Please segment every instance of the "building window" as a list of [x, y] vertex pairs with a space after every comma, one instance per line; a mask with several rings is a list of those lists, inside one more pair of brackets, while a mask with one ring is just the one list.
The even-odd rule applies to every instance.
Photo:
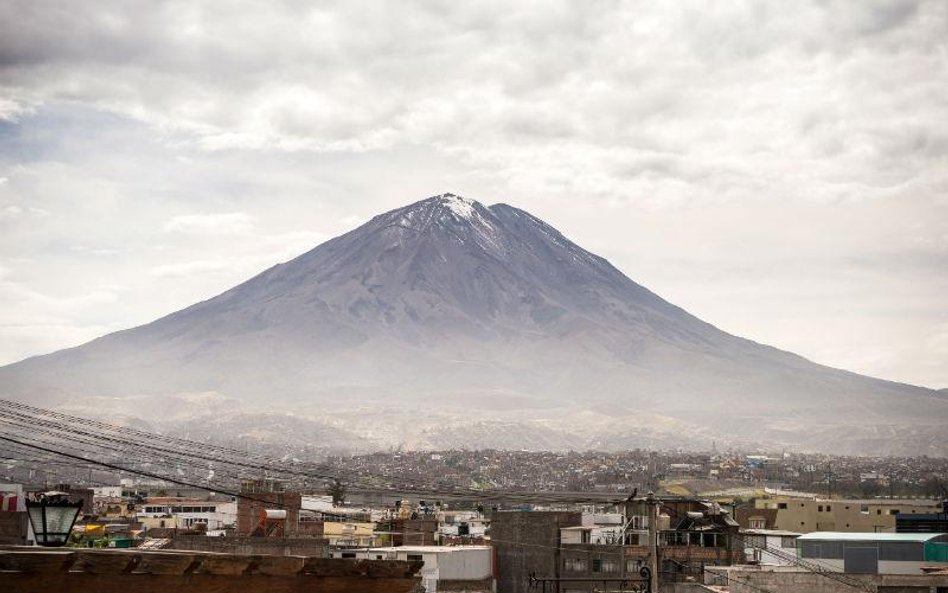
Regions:
[[713, 533], [703, 533], [702, 536], [702, 541], [701, 543], [702, 547], [717, 547], [718, 542], [717, 539], [717, 535]]
[[818, 508], [818, 512], [822, 512], [824, 511], [824, 507], [821, 505], [819, 505]]
[[423, 556], [420, 554], [408, 554], [407, 556], [407, 560], [410, 561], [423, 561]]
[[896, 515], [900, 513], [901, 512], [897, 509], [890, 509], [889, 512], [890, 515]]
[[777, 507], [778, 509], [779, 510], [788, 508], [787, 503], [783, 502], [782, 503], [778, 503]]
[[585, 559], [581, 558], [566, 558], [564, 561], [564, 568], [566, 572], [586, 572], [586, 563]]
[[881, 515], [882, 514], [882, 510], [881, 509], [877, 509], [877, 515]]
[[602, 563], [601, 559], [595, 557], [592, 561], [592, 571], [597, 573], [602, 572]]
[[832, 508], [831, 505], [827, 505], [826, 508], [826, 512], [831, 512]]
[[601, 570], [603, 573], [612, 574], [618, 572], [618, 565], [616, 561], [608, 559], [602, 559], [601, 562]]
[[781, 548], [796, 548], [796, 538], [789, 536], [782, 536], [781, 539]]
[[860, 509], [860, 513], [865, 514], [869, 514], [869, 506], [867, 505], [861, 505]]

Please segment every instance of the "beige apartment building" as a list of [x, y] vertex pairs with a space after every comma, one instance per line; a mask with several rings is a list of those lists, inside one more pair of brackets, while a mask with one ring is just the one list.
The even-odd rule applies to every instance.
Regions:
[[756, 499], [755, 510], [769, 509], [759, 515], [752, 513], [748, 516], [748, 527], [779, 529], [805, 533], [816, 531], [855, 532], [895, 532], [897, 514], [940, 513], [941, 503], [933, 500], [883, 500], [879, 499], [859, 500], [836, 500], [804, 499], [785, 497]]

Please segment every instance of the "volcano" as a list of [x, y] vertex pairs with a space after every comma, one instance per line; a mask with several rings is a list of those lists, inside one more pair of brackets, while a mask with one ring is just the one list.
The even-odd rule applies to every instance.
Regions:
[[363, 446], [569, 448], [611, 449], [638, 446], [705, 447], [713, 441], [862, 454], [948, 454], [948, 397], [943, 393], [822, 366], [794, 354], [728, 334], [654, 294], [533, 215], [506, 204], [488, 205], [445, 193], [377, 216], [367, 223], [288, 262], [277, 265], [222, 294], [142, 326], [110, 334], [83, 345], [0, 368], [0, 396], [52, 407], [86, 401], [101, 411], [130, 402], [180, 402], [184, 394], [213, 394], [244, 408], [290, 411], [350, 432]]

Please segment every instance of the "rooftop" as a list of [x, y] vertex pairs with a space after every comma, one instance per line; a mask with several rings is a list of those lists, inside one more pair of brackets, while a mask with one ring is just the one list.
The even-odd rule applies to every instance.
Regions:
[[760, 535], [783, 536], [793, 537], [800, 536], [802, 533], [787, 530], [773, 529], [743, 529], [739, 532], [743, 535]]
[[390, 552], [427, 553], [449, 553], [467, 550], [491, 550], [490, 546], [475, 545], [465, 546], [455, 546], [417, 545], [415, 546], [399, 546], [393, 547], [371, 548], [367, 551], [374, 552]]
[[174, 497], [147, 497], [144, 502], [139, 504], [153, 505], [170, 504], [180, 505], [181, 504], [197, 504], [206, 505], [225, 504], [231, 501], [225, 501], [202, 498]]
[[938, 533], [884, 533], [862, 532], [814, 532], [800, 536], [797, 541], [855, 541], [888, 542], [915, 542], [924, 543], [943, 536], [948, 537], [948, 534]]
[[794, 496], [778, 495], [772, 495], [767, 498], [762, 500], [773, 502], [813, 502], [817, 503], [842, 504], [881, 505], [887, 506], [892, 505], [924, 507], [940, 507], [942, 502], [932, 499], [898, 499], [876, 498], [865, 499], [849, 498], [807, 498]]

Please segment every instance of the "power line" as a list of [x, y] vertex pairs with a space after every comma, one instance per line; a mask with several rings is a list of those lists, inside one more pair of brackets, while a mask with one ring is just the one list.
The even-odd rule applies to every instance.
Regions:
[[[281, 460], [227, 448], [156, 434], [7, 401], [0, 399], [0, 419], [8, 426], [31, 434], [33, 443], [5, 436], [0, 439], [21, 447], [71, 459], [82, 463], [208, 491], [212, 490], [228, 496], [272, 504], [276, 503], [222, 487], [207, 480], [197, 483], [151, 471], [103, 461], [90, 456], [109, 451], [115, 456], [126, 455], [129, 450], [160, 456], [159, 461], [166, 463], [169, 459], [182, 464], [192, 464], [195, 460], [222, 465], [230, 469], [214, 468], [239, 480], [239, 469], [268, 472], [295, 477], [325, 479], [353, 479], [342, 475], [313, 470], [322, 466], [289, 466]], [[472, 489], [453, 487], [418, 488], [412, 484], [372, 483], [373, 480], [388, 480], [391, 476], [364, 474], [357, 477], [370, 480], [362, 485], [386, 492], [441, 496], [467, 496], [478, 499], [495, 500], [499, 499], [529, 501], [551, 500], [555, 502], [594, 502], [583, 498], [572, 500], [547, 494]], [[765, 547], [768, 553], [805, 569], [857, 588], [864, 588], [861, 582], [787, 554]], [[88, 456], [81, 456], [53, 448], [63, 444], [34, 438], [33, 433], [40, 433], [64, 441]], [[94, 437], [75, 425], [98, 429]], [[738, 534], [737, 541], [747, 547], [759, 547], [749, 544]], [[540, 545], [526, 542], [514, 542], [520, 546]], [[619, 500], [599, 502], [618, 504]]]
[[[40, 433], [63, 441], [74, 449], [86, 454], [78, 460], [88, 463], [105, 454], [110, 456], [127, 458], [129, 451], [138, 452], [138, 464], [157, 462], [174, 462], [191, 466], [196, 459], [206, 464], [223, 464], [209, 468], [217, 474], [228, 475], [237, 481], [241, 470], [280, 476], [292, 479], [338, 479], [362, 489], [421, 496], [442, 496], [515, 502], [591, 503], [614, 504], [618, 500], [600, 500], [596, 497], [566, 496], [553, 493], [537, 493], [499, 490], [486, 490], [448, 486], [417, 480], [405, 483], [393, 476], [357, 473], [314, 471], [326, 467], [301, 464], [288, 464], [283, 461], [242, 452], [241, 458], [236, 458], [237, 450], [213, 446], [207, 447], [202, 443], [145, 432], [11, 402], [0, 401], [0, 421], [19, 432], [27, 434], [34, 442], [38, 440], [54, 451], [62, 447], [63, 443], [37, 439], [34, 433]], [[111, 464], [129, 473], [137, 470], [126, 465]], [[207, 483], [201, 488], [222, 490]], [[80, 427], [96, 428], [95, 435]], [[4, 403], [9, 403], [9, 409], [4, 408]]]

